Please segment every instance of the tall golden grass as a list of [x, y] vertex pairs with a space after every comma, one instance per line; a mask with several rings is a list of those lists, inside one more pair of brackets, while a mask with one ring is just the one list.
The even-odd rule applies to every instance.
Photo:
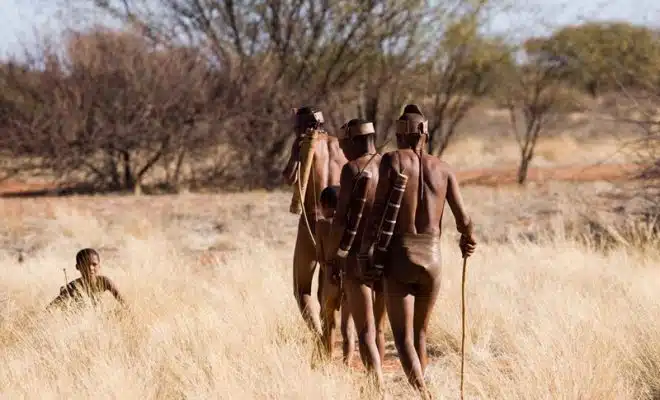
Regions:
[[[338, 359], [326, 364], [312, 363], [312, 341], [294, 305], [290, 266], [297, 219], [287, 212], [290, 193], [250, 193], [237, 195], [191, 195], [139, 198], [117, 197], [87, 197], [63, 199], [0, 200], [0, 241], [0, 393], [2, 398], [56, 398], [189, 399], [228, 398], [252, 399], [367, 398], [375, 396], [362, 370], [346, 369]], [[567, 216], [534, 213], [544, 207], [563, 209], [575, 187], [554, 187], [556, 194], [472, 188], [463, 192], [479, 229], [480, 245], [468, 262], [466, 388], [468, 398], [509, 399], [648, 399], [660, 397], [660, 271], [657, 250], [623, 246], [604, 252], [576, 241], [566, 232]], [[437, 398], [459, 398], [461, 262], [453, 220], [447, 207], [443, 245], [443, 290], [435, 309], [429, 335], [431, 361], [426, 377]], [[99, 248], [104, 272], [117, 283], [131, 304], [130, 314], [114, 314], [115, 302], [107, 293], [103, 311], [68, 315], [43, 311], [64, 283], [63, 267], [70, 280], [78, 276], [73, 264], [76, 250], [89, 246]], [[387, 392], [397, 399], [415, 398], [397, 362], [386, 372]], [[519, 215], [539, 219], [535, 240], [522, 239], [523, 226], [514, 224]], [[28, 249], [24, 263], [17, 263], [15, 247]], [[388, 360], [396, 356], [388, 331]]]

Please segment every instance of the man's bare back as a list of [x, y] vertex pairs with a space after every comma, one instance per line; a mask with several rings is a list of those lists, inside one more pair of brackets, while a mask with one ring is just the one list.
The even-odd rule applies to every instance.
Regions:
[[[348, 161], [344, 155], [339, 145], [337, 138], [332, 136], [325, 132], [318, 132], [314, 146], [314, 157], [306, 191], [304, 201], [304, 209], [309, 218], [317, 220], [320, 213], [319, 195], [325, 187], [339, 185], [342, 167]], [[302, 167], [296, 165], [296, 161], [299, 161], [300, 153], [299, 148], [301, 139], [296, 139], [292, 146], [291, 154], [283, 174], [286, 180], [289, 185], [298, 185], [297, 169]]]
[[421, 164], [420, 157], [411, 149], [398, 149], [385, 155], [381, 163], [383, 165], [382, 169], [389, 171], [388, 176], [393, 177], [400, 171], [408, 177], [407, 183], [395, 228], [395, 235], [418, 234], [441, 235], [441, 224], [446, 200], [455, 216], [458, 232], [463, 233], [468, 233], [470, 220], [466, 212], [455, 175], [448, 164], [436, 157], [426, 154], [421, 154]]
[[303, 136], [313, 130], [316, 134], [313, 150], [314, 157], [303, 202], [303, 211], [298, 222], [298, 228], [293, 260], [293, 290], [301, 314], [314, 333], [321, 337], [322, 333], [321, 321], [319, 313], [312, 312], [312, 299], [311, 294], [312, 282], [318, 260], [314, 240], [316, 228], [316, 221], [321, 218], [320, 194], [325, 187], [338, 185], [340, 181], [341, 169], [347, 161], [339, 145], [337, 138], [330, 135], [322, 129], [323, 122], [321, 112], [306, 107], [297, 110], [294, 131], [296, 138], [292, 146], [291, 155], [283, 172], [283, 176], [290, 185], [299, 185], [298, 176], [302, 176], [300, 162], [301, 158], [300, 149]]
[[[361, 259], [366, 259], [379, 234], [381, 223], [388, 207], [392, 210], [398, 210], [398, 215], [389, 217], [395, 219], [391, 239], [387, 248], [374, 250], [373, 259], [366, 268], [372, 270], [371, 274], [380, 274], [374, 266], [383, 265], [387, 308], [394, 338], [403, 368], [411, 384], [428, 396], [428, 390], [424, 381], [424, 372], [427, 364], [426, 333], [433, 307], [438, 297], [441, 279], [440, 235], [445, 200], [448, 203], [455, 217], [457, 229], [461, 234], [460, 248], [465, 258], [471, 254], [476, 244], [472, 235], [472, 224], [466, 212], [456, 178], [449, 165], [438, 158], [424, 153], [424, 149], [428, 136], [427, 121], [417, 106], [407, 106], [397, 122], [397, 150], [384, 154], [380, 164], [380, 176], [373, 208], [361, 247]], [[400, 173], [407, 178], [400, 203], [389, 198]], [[380, 232], [387, 237], [389, 232]]]

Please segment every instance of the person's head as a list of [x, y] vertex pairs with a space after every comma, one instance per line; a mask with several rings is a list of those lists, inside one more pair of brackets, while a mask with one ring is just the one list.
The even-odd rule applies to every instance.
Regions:
[[402, 114], [396, 122], [396, 129], [397, 145], [399, 149], [410, 148], [417, 150], [421, 149], [425, 144], [428, 137], [428, 121], [423, 114], [418, 106], [414, 104], [409, 104], [404, 109]]
[[98, 255], [97, 251], [91, 248], [86, 248], [79, 251], [76, 255], [76, 269], [79, 270], [84, 279], [90, 279], [96, 277], [99, 273], [101, 267], [99, 253]]
[[341, 127], [339, 136], [340, 146], [346, 157], [352, 161], [367, 153], [371, 153], [375, 152], [375, 130], [372, 122], [361, 119], [352, 119]]
[[339, 186], [329, 186], [322, 190], [320, 197], [320, 202], [322, 213], [325, 218], [333, 218], [336, 209], [338, 198]]
[[307, 130], [312, 129], [320, 129], [323, 125], [325, 121], [323, 115], [321, 111], [312, 107], [305, 106], [300, 108], [294, 109], [294, 131], [297, 136], [304, 134]]

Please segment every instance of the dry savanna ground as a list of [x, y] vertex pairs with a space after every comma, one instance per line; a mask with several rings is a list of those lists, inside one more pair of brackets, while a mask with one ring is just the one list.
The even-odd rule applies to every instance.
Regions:
[[[344, 368], [338, 358], [327, 364], [311, 363], [312, 342], [292, 299], [291, 264], [297, 217], [288, 213], [290, 192], [256, 192], [240, 194], [184, 194], [176, 196], [101, 196], [54, 198], [0, 199], [0, 392], [3, 398], [187, 398], [253, 398], [257, 399], [370, 398], [373, 394], [361, 368]], [[650, 234], [646, 226], [625, 224], [625, 216], [633, 213], [637, 205], [617, 194], [618, 184], [594, 173], [589, 182], [541, 182], [526, 188], [464, 185], [464, 198], [478, 228], [479, 247], [468, 263], [467, 308], [466, 397], [488, 399], [651, 399], [660, 397], [660, 274], [657, 245], [641, 245]], [[437, 398], [459, 398], [461, 262], [453, 218], [447, 207], [444, 237], [442, 291], [433, 315], [429, 336], [431, 360], [426, 377]], [[78, 276], [73, 264], [76, 251], [84, 246], [100, 250], [104, 272], [116, 282], [131, 304], [131, 313], [116, 315], [114, 301], [107, 293], [104, 312], [69, 315], [43, 312], [64, 282], [64, 267], [70, 280]], [[608, 142], [570, 147], [570, 139], [558, 137], [558, 146], [546, 141], [546, 162], [570, 166], [574, 178], [589, 157], [607, 155]], [[487, 140], [458, 143], [471, 151], [448, 154], [448, 160], [462, 168], [487, 168], [508, 154], [501, 149], [489, 151]], [[388, 330], [387, 391], [396, 399], [415, 398], [402, 375]], [[20, 249], [25, 253], [23, 263], [16, 261]]]

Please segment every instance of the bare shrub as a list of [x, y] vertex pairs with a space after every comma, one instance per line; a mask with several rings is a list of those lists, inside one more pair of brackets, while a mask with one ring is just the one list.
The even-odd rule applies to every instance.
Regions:
[[[194, 49], [178, 47], [155, 47], [132, 33], [98, 29], [90, 32], [70, 32], [63, 56], [53, 52], [42, 54], [47, 62], [42, 70], [36, 70], [36, 58], [31, 60], [32, 64], [7, 71], [6, 82], [12, 91], [6, 101], [11, 101], [16, 111], [8, 118], [6, 144], [14, 155], [38, 159], [40, 167], [49, 169], [65, 184], [89, 184], [96, 190], [125, 190], [139, 192], [145, 178], [163, 157], [174, 157], [176, 165], [190, 151], [215, 143], [212, 136], [201, 134], [200, 122], [212, 123], [221, 116], [227, 116], [229, 110], [221, 108], [218, 100], [227, 94], [217, 71]], [[170, 183], [177, 183], [179, 169], [175, 167]]]

